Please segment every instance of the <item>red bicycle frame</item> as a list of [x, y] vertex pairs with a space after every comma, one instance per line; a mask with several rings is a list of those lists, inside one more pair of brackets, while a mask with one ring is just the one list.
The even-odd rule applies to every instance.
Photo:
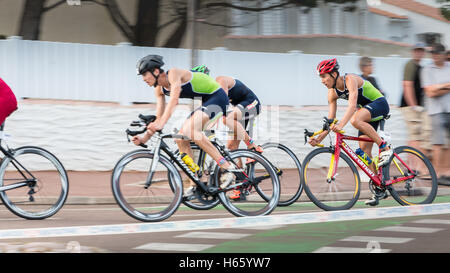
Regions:
[[374, 142], [372, 139], [368, 138], [348, 136], [340, 133], [336, 131], [336, 141], [334, 154], [331, 159], [329, 172], [328, 175], [328, 179], [330, 179], [336, 175], [337, 168], [339, 160], [341, 149], [355, 162], [374, 183], [375, 185], [380, 187], [384, 187], [400, 182], [411, 179], [415, 177], [414, 173], [400, 157], [395, 153], [393, 161], [396, 166], [400, 171], [400, 173], [404, 175], [403, 171], [401, 169], [396, 161], [396, 159], [400, 161], [408, 170], [411, 175], [405, 176], [390, 180], [383, 181], [383, 176], [382, 167], [378, 167], [378, 172], [375, 174], [356, 154], [343, 140], [359, 141], [370, 142]]

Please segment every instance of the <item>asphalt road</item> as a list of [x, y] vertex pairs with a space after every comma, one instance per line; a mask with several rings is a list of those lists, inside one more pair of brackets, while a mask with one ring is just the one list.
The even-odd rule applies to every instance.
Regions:
[[[67, 205], [58, 213], [49, 219], [37, 221], [24, 220], [12, 214], [4, 207], [0, 207], [0, 252], [77, 252], [100, 253], [280, 253], [311, 253], [315, 252], [350, 253], [380, 252], [401, 253], [450, 253], [450, 214], [444, 214], [343, 221], [321, 221], [317, 223], [291, 224], [260, 224], [253, 226], [239, 226], [236, 221], [243, 218], [236, 218], [220, 207], [207, 211], [196, 211], [182, 206], [169, 220], [158, 223], [170, 230], [153, 229], [141, 230], [148, 225], [128, 216], [116, 205]], [[312, 205], [303, 203], [284, 208], [277, 208], [270, 216], [289, 216], [297, 214], [323, 212]], [[204, 219], [219, 220], [220, 224], [235, 221], [233, 225], [211, 226], [189, 230], [186, 226]], [[386, 199], [384, 205], [389, 207], [402, 208]], [[359, 204], [353, 209], [374, 210]], [[448, 201], [444, 198], [436, 202]]]

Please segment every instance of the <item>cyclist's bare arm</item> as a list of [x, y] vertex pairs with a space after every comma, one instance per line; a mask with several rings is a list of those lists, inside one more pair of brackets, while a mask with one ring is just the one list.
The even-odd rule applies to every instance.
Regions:
[[[338, 97], [335, 92], [334, 89], [329, 89], [328, 92], [328, 103], [329, 109], [328, 118], [333, 120], [336, 116], [337, 106], [337, 101]], [[316, 146], [316, 145], [321, 143], [324, 138], [328, 135], [329, 131], [323, 131], [323, 132], [319, 134], [316, 138], [311, 138], [309, 142], [312, 146]]]
[[446, 94], [450, 92], [450, 82], [447, 83], [430, 85], [431, 86], [425, 86], [424, 89], [425, 92], [428, 97], [438, 97]]
[[166, 104], [165, 100], [165, 96], [162, 90], [162, 88], [161, 86], [157, 86], [155, 89], [156, 105], [156, 117], [158, 118], [162, 116], [164, 112]]
[[[157, 106], [156, 104], [156, 115], [157, 119], [162, 116], [163, 113], [165, 108], [165, 96], [162, 91], [162, 87], [158, 85], [155, 89], [155, 94]], [[146, 133], [141, 136], [136, 135], [131, 138], [132, 142], [136, 145], [140, 145], [141, 143], [145, 143], [151, 138], [152, 134], [148, 131], [146, 131]]]
[[181, 86], [183, 74], [183, 71], [179, 69], [174, 68], [170, 70], [170, 74], [168, 76], [168, 80], [170, 84], [170, 97], [168, 102], [161, 116], [159, 121], [162, 126], [164, 126], [167, 122], [175, 110], [175, 109], [178, 104], [181, 91]]
[[349, 91], [348, 106], [346, 111], [342, 119], [340, 120], [338, 124], [341, 125], [341, 129], [348, 123], [353, 115], [357, 109], [358, 89], [359, 84], [358, 82], [358, 78], [357, 78], [352, 75], [348, 75], [346, 78], [346, 84], [347, 88]]
[[228, 91], [230, 88], [230, 87], [234, 85], [234, 79], [230, 77], [226, 76], [220, 76], [216, 77], [216, 83], [217, 81], [228, 96]]
[[403, 81], [402, 84], [403, 84], [404, 96], [406, 103], [409, 106], [417, 106], [418, 104], [414, 92], [414, 82], [412, 81]]

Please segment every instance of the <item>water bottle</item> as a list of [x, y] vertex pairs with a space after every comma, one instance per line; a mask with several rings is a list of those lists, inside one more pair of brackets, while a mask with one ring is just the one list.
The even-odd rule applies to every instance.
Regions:
[[372, 159], [360, 148], [358, 148], [355, 152], [362, 161], [368, 166], [372, 163]]
[[188, 166], [191, 171], [195, 173], [196, 172], [200, 169], [199, 167], [193, 160], [190, 156], [185, 153], [182, 153], [180, 156], [184, 163]]

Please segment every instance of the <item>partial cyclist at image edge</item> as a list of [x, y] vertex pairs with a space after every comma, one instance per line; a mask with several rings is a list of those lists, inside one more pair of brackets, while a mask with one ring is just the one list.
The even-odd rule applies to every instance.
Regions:
[[[148, 130], [144, 137], [135, 136], [132, 140], [137, 145], [148, 141], [155, 132], [161, 131], [173, 113], [178, 102], [178, 98], [191, 98], [189, 99], [201, 98], [202, 102], [202, 106], [194, 110], [185, 121], [179, 133], [188, 137], [198, 145], [215, 160], [220, 167], [231, 173], [239, 171], [224, 158], [203, 133], [202, 129], [204, 125], [219, 114], [226, 115], [226, 108], [229, 102], [227, 95], [218, 83], [208, 75], [200, 72], [190, 72], [192, 71], [176, 68], [172, 68], [166, 72], [161, 68], [164, 64], [162, 56], [156, 55], [149, 55], [139, 60], [137, 65], [138, 75], [142, 75], [143, 80], [150, 86], [155, 87], [155, 94], [157, 101], [156, 120], [148, 125]], [[193, 156], [189, 140], [176, 140], [180, 153], [185, 153], [192, 158]], [[186, 190], [185, 195], [193, 195], [195, 188], [191, 181], [191, 186]], [[196, 121], [201, 121], [201, 126], [193, 126]], [[165, 96], [169, 96], [169, 101], [166, 106]]]
[[[387, 164], [393, 153], [386, 141], [379, 136], [377, 131], [380, 121], [389, 114], [389, 105], [383, 94], [368, 81], [355, 74], [346, 73], [341, 77], [339, 71], [339, 65], [336, 58], [321, 61], [316, 68], [322, 82], [328, 89], [328, 95], [329, 113], [328, 118], [333, 119], [336, 117], [337, 107], [337, 99], [341, 99], [348, 100], [349, 104], [343, 117], [339, 122], [330, 128], [333, 132], [338, 132], [350, 121], [353, 126], [359, 130], [358, 136], [363, 137], [365, 136], [373, 140], [379, 147], [380, 152], [378, 162], [378, 166], [383, 166]], [[361, 150], [371, 158], [372, 143], [360, 141], [359, 144]], [[322, 141], [325, 136], [330, 132], [324, 131], [321, 135], [309, 142], [314, 146]], [[377, 167], [374, 163], [371, 168], [375, 171]]]
[[7, 117], [18, 108], [17, 104], [17, 100], [13, 92], [9, 86], [5, 83], [1, 77], [0, 80], [0, 125], [2, 125]]

